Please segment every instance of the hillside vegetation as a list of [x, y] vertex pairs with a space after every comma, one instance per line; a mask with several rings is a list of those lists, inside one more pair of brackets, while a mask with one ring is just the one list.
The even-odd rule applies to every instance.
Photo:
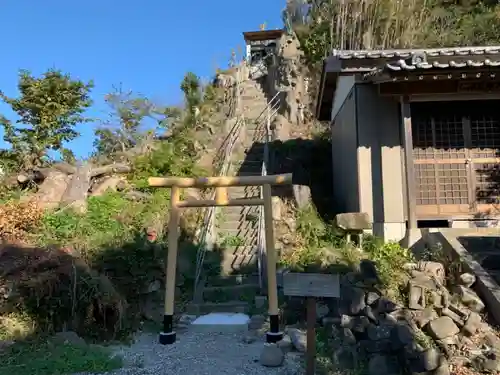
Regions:
[[[218, 147], [225, 135], [224, 123], [232, 93], [212, 84], [202, 84], [194, 73], [187, 73], [180, 86], [185, 98], [182, 106], [166, 106], [119, 87], [105, 97], [110, 115], [98, 121], [92, 155], [79, 160], [66, 145], [80, 136], [78, 128], [97, 120], [87, 117], [87, 111], [93, 106], [91, 95], [94, 85], [57, 70], [49, 70], [39, 77], [23, 70], [19, 74], [18, 93], [11, 97], [0, 91], [0, 98], [17, 116], [12, 120], [0, 115], [0, 121], [8, 147], [0, 151], [0, 339], [0, 343], [16, 340], [22, 343], [3, 353], [7, 370], [21, 375], [34, 373], [34, 367], [26, 367], [26, 359], [32, 359], [30, 366], [39, 366], [38, 359], [54, 349], [49, 338], [56, 332], [73, 331], [92, 342], [124, 339], [148, 321], [155, 324], [161, 315], [162, 283], [165, 278], [165, 225], [168, 220], [169, 191], [147, 187], [147, 178], [151, 176], [194, 176], [214, 174]], [[283, 16], [290, 33], [298, 36], [311, 83], [313, 97], [322, 61], [333, 48], [362, 49], [452, 46], [497, 44], [500, 31], [500, 4], [491, 0], [392, 0], [354, 1], [318, 0], [312, 1], [288, 0]], [[362, 256], [376, 264], [384, 291], [398, 301], [406, 298], [401, 289], [405, 264], [413, 259], [407, 250], [394, 243], [384, 244], [374, 238], [366, 239], [363, 253], [342, 241], [334, 225], [323, 221], [312, 204], [293, 211], [293, 224], [288, 229], [292, 250], [282, 254], [281, 265], [299, 271], [334, 269], [343, 273], [358, 267]], [[197, 244], [195, 236], [201, 225], [200, 210], [186, 210], [183, 216], [178, 273], [177, 307], [180, 311], [191, 297]], [[62, 373], [76, 357], [78, 371], [101, 371], [118, 367], [120, 363], [95, 346], [83, 354], [80, 349], [64, 347], [42, 365], [44, 374]], [[198, 198], [203, 192], [183, 191]]]
[[[105, 98], [110, 108], [109, 118], [101, 122], [95, 133], [94, 153], [84, 160], [77, 160], [65, 144], [79, 136], [77, 125], [91, 122], [84, 114], [92, 104], [90, 98], [93, 82], [83, 82], [56, 70], [50, 70], [38, 78], [23, 70], [19, 74], [18, 97], [9, 97], [1, 92], [0, 97], [18, 116], [13, 122], [1, 116], [0, 124], [4, 129], [4, 139], [11, 147], [1, 151], [0, 210], [1, 272], [0, 285], [5, 297], [1, 300], [0, 338], [18, 338], [70, 329], [89, 339], [116, 339], [137, 328], [139, 323], [152, 314], [142, 306], [151, 306], [151, 296], [160, 288], [165, 276], [165, 257], [164, 228], [168, 219], [169, 191], [147, 188], [147, 178], [151, 176], [194, 176], [210, 173], [211, 163], [201, 166], [199, 160], [223, 135], [220, 130], [224, 117], [220, 114], [224, 105], [223, 92], [211, 84], [203, 86], [196, 74], [188, 73], [180, 85], [185, 99], [183, 107], [162, 106], [146, 98], [118, 88]], [[181, 246], [186, 258], [182, 271], [179, 298], [189, 298], [196, 250], [194, 239], [200, 212], [189, 211], [183, 216]], [[211, 146], [207, 141], [207, 134], [212, 134]]]

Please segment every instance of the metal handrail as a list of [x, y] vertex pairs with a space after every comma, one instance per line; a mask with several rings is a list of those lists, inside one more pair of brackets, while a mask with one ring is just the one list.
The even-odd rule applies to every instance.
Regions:
[[[245, 124], [245, 119], [241, 110], [240, 86], [241, 82], [240, 75], [241, 71], [239, 68], [236, 86], [234, 92], [233, 105], [229, 112], [238, 115], [235, 125], [231, 129], [219, 148], [216, 158], [217, 169], [216, 173], [218, 176], [227, 174], [231, 164], [231, 157], [234, 146], [240, 135], [242, 126]], [[267, 171], [269, 163], [269, 143], [271, 139], [270, 125], [272, 120], [277, 113], [280, 107], [281, 92], [277, 92], [275, 96], [269, 100], [266, 106], [254, 121], [257, 125], [253, 142], [264, 142], [264, 159], [262, 166], [261, 175], [267, 175]], [[200, 282], [206, 252], [212, 245], [213, 235], [216, 217], [216, 207], [206, 208], [202, 232], [200, 236], [200, 247], [197, 254], [195, 277], [194, 294], [196, 298]], [[264, 259], [266, 251], [265, 246], [264, 215], [263, 207], [259, 205], [258, 222], [258, 241], [257, 245], [258, 251], [259, 284], [263, 289], [265, 273], [263, 269], [265, 263]], [[210, 199], [215, 199], [215, 190], [212, 190]], [[263, 129], [264, 136], [262, 140], [261, 133]], [[262, 198], [262, 188], [260, 194]]]
[[[237, 78], [232, 97], [230, 101], [231, 107], [229, 110], [229, 115], [240, 115], [217, 151], [214, 163], [216, 166], [216, 175], [219, 176], [227, 174], [231, 164], [231, 155], [235, 144], [241, 132], [241, 128], [245, 122], [244, 117], [240, 110], [241, 102], [240, 94], [241, 72], [241, 67], [237, 72]], [[216, 207], [208, 207], [205, 211], [202, 230], [200, 234], [199, 241], [200, 245], [197, 254], [195, 273], [194, 292], [193, 294], [196, 299], [198, 295], [197, 292], [199, 287], [206, 251], [212, 248], [213, 244], [213, 233], [215, 225]], [[215, 200], [215, 189], [211, 190], [210, 199]]]
[[[261, 175], [263, 176], [267, 175], [270, 158], [269, 146], [271, 141], [271, 122], [279, 110], [281, 102], [281, 92], [279, 91], [268, 103], [265, 108], [257, 118], [257, 135], [260, 128], [264, 127], [265, 132], [263, 141], [264, 145], [264, 150], [263, 161], [261, 169]], [[258, 211], [258, 231], [257, 244], [258, 254], [257, 258], [258, 262], [259, 282], [259, 286], [262, 290], [264, 287], [264, 279], [266, 274], [265, 265], [266, 264], [265, 259], [266, 254], [265, 233], [264, 211], [263, 206], [259, 206]], [[260, 193], [260, 198], [263, 199], [263, 189], [261, 186]]]

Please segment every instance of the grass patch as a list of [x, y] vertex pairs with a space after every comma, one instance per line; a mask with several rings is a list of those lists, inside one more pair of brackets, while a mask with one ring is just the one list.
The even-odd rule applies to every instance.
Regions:
[[122, 367], [122, 360], [120, 357], [112, 356], [111, 352], [101, 347], [81, 345], [59, 344], [57, 345], [49, 340], [45, 339], [37, 339], [39, 340], [28, 342], [20, 342], [13, 345], [0, 354], [0, 360], [2, 364], [0, 370], [0, 374], [11, 375], [11, 374], [22, 375], [46, 375], [73, 374], [82, 372], [89, 373], [101, 373], [114, 370]]
[[390, 297], [400, 300], [405, 296], [402, 288], [405, 284], [407, 276], [407, 271], [403, 269], [405, 264], [414, 260], [409, 250], [402, 247], [396, 242], [386, 242], [373, 236], [365, 235], [363, 239], [361, 251], [353, 245], [346, 242], [341, 232], [336, 227], [334, 223], [324, 223], [314, 206], [310, 205], [305, 208], [296, 212], [297, 236], [294, 249], [285, 253], [280, 260], [283, 265], [296, 272], [333, 272], [342, 273], [357, 270], [362, 259], [369, 259], [375, 263], [382, 287]]

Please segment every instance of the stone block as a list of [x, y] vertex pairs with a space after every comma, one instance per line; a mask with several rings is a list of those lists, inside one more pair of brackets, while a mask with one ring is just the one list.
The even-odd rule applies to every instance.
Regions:
[[369, 217], [368, 213], [358, 212], [353, 212], [349, 213], [345, 213], [337, 214], [335, 218], [337, 226], [341, 229], [348, 231], [361, 231], [373, 228], [372, 227], [372, 223]]

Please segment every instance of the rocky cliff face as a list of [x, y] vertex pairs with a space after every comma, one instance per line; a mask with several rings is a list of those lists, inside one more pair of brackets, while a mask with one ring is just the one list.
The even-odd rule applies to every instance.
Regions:
[[290, 35], [284, 34], [278, 44], [276, 55], [269, 61], [268, 74], [264, 81], [265, 88], [271, 98], [279, 91], [281, 103], [279, 113], [272, 125], [273, 139], [278, 140], [285, 141], [291, 138], [305, 137], [309, 137], [311, 132], [311, 122], [312, 118], [311, 105], [313, 101], [309, 91], [309, 73], [307, 68], [303, 62], [303, 54], [301, 50], [299, 41], [295, 35]]

